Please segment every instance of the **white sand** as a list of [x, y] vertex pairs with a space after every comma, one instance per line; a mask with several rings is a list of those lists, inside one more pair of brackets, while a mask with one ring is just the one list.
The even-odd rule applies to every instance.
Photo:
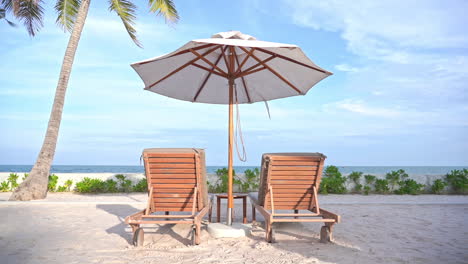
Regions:
[[[319, 224], [286, 224], [275, 226], [278, 243], [271, 244], [265, 243], [263, 229], [256, 228], [249, 237], [238, 239], [214, 239], [204, 230], [202, 236], [202, 245], [189, 247], [189, 225], [175, 225], [153, 226], [146, 229], [145, 246], [141, 248], [130, 247], [131, 231], [122, 221], [124, 217], [144, 207], [145, 194], [82, 195], [64, 194], [50, 194], [46, 200], [26, 203], [15, 203], [5, 202], [9, 194], [0, 194], [0, 263], [276, 263], [468, 263], [468, 196], [439, 196], [431, 195], [409, 196], [385, 196], [335, 195], [321, 196], [322, 207], [342, 215], [343, 222], [335, 227], [335, 244], [322, 244], [318, 242]], [[240, 219], [238, 204], [235, 218]]]

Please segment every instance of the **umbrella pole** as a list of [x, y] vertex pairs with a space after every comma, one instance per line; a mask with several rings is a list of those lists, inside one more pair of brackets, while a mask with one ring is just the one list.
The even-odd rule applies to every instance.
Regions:
[[233, 99], [234, 79], [229, 79], [229, 127], [228, 150], [228, 195], [227, 218], [227, 225], [232, 225], [232, 221], [233, 199], [233, 139], [234, 131], [233, 122]]

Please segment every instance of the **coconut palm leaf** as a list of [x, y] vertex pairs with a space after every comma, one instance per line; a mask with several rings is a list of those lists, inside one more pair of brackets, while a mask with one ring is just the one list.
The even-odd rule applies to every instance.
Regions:
[[150, 12], [156, 13], [156, 11], [158, 15], [162, 15], [165, 19], [167, 21], [175, 23], [179, 20], [179, 16], [175, 7], [175, 5], [172, 0], [149, 0]]
[[[42, 7], [43, 1], [41, 0], [1, 0], [1, 8], [8, 12], [12, 12], [14, 16], [24, 24], [26, 28], [29, 35], [34, 36], [43, 26], [43, 16], [44, 8]], [[13, 24], [13, 23], [7, 20], [8, 24]]]
[[68, 31], [71, 32], [73, 28], [79, 8], [81, 4], [81, 0], [57, 0], [55, 7], [55, 9], [57, 13], [57, 17], [56, 22], [64, 31]]
[[136, 11], [136, 7], [131, 1], [127, 0], [109, 0], [110, 5], [109, 8], [110, 11], [114, 11], [121, 19], [124, 25], [127, 32], [131, 38], [138, 47], [143, 47], [137, 38], [136, 33], [136, 29], [134, 28], [136, 17], [135, 15]]

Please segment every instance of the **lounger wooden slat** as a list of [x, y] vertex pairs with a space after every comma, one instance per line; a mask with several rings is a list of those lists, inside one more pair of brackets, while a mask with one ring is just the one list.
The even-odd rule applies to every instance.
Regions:
[[181, 174], [185, 173], [190, 174], [195, 174], [195, 169], [175, 169], [177, 168], [171, 169], [163, 169], [159, 168], [153, 169], [150, 168], [150, 173], [154, 173], [169, 174]]
[[164, 183], [184, 184], [194, 184], [196, 183], [196, 179], [192, 178], [178, 178], [170, 179], [164, 178], [166, 179], [160, 178], [151, 178], [154, 179], [154, 182], [159, 184], [159, 183], [163, 184]]
[[189, 169], [195, 169], [195, 164], [175, 163], [162, 163], [158, 164], [153, 164], [149, 165], [150, 169]]
[[192, 198], [193, 196], [193, 194], [181, 193], [159, 193], [155, 192], [157, 193], [153, 193], [153, 197], [156, 198]]
[[193, 158], [194, 156], [194, 154], [190, 153], [147, 153], [146, 156], [146, 158], [180, 158], [182, 157], [186, 158], [190, 157]]
[[[196, 175], [194, 174], [190, 174], [186, 173], [184, 174], [170, 174], [170, 177], [173, 179], [179, 178], [182, 179], [188, 179], [186, 178], [192, 179], [196, 177]], [[166, 179], [168, 178], [168, 174], [164, 174], [154, 173], [156, 174], [152, 174], [149, 176], [153, 179]]]
[[282, 161], [276, 161], [274, 162], [278, 165], [276, 166], [319, 166], [320, 163], [317, 161], [312, 160], [310, 161], [286, 161], [280, 160]]
[[314, 172], [317, 170], [318, 166], [276, 166], [271, 169], [271, 170], [276, 172], [277, 171], [289, 171], [287, 172], [296, 171]]
[[186, 163], [190, 164], [194, 162], [194, 158], [151, 158], [147, 160], [150, 165], [154, 163], [156, 164], [167, 163]]
[[299, 176], [315, 176], [317, 175], [317, 171], [297, 171], [291, 172], [293, 171], [288, 171], [282, 170], [284, 171], [271, 171], [271, 175], [274, 176], [290, 176], [292, 177], [296, 175]]
[[[272, 224], [275, 222], [320, 222], [325, 223], [321, 230], [320, 234], [322, 242], [332, 241], [333, 224], [340, 222], [340, 217], [328, 211], [321, 209], [318, 202], [318, 190], [320, 183], [324, 162], [326, 158], [323, 154], [317, 153], [271, 153], [263, 155], [262, 160], [260, 185], [258, 194], [254, 193], [249, 194], [252, 205], [253, 217], [255, 222], [255, 210], [257, 210], [265, 217], [266, 240], [271, 243], [273, 239], [273, 231]], [[275, 210], [292, 210], [294, 213], [288, 214], [275, 212]], [[306, 214], [299, 213], [299, 210], [309, 210], [311, 213]]]
[[[208, 198], [206, 182], [206, 172], [205, 165], [204, 150], [200, 149], [145, 149], [142, 156], [144, 161], [146, 178], [147, 176], [149, 194], [147, 208], [142, 211], [129, 216], [124, 221], [131, 226], [134, 232], [134, 244], [138, 245], [142, 245], [143, 241], [143, 230], [139, 226], [143, 224], [166, 224], [189, 223], [193, 225], [193, 244], [200, 244], [201, 220], [211, 209], [211, 204]], [[177, 215], [171, 215], [170, 212], [190, 212], [189, 214]], [[164, 213], [164, 215], [153, 215], [156, 213]]]

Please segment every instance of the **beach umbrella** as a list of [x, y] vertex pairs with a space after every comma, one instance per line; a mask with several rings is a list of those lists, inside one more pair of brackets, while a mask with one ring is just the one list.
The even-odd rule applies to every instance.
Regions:
[[145, 89], [165, 96], [185, 101], [216, 104], [229, 104], [228, 169], [228, 197], [227, 222], [230, 226], [233, 206], [233, 147], [234, 133], [233, 106], [236, 104], [251, 103], [306, 94], [314, 85], [332, 73], [321, 68], [312, 62], [298, 46], [294, 45], [262, 41], [238, 31], [216, 33], [211, 38], [193, 40], [171, 53], [131, 64], [134, 70], [139, 74], [145, 85]]

